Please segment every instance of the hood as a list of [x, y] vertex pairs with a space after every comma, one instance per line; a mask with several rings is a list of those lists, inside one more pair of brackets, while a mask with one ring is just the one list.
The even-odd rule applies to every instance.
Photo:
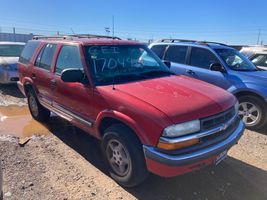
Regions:
[[250, 77], [257, 78], [258, 80], [258, 78], [266, 80], [267, 76], [267, 71], [255, 71], [251, 72], [252, 71], [248, 72], [240, 72], [240, 74]]
[[241, 72], [236, 73], [235, 71], [235, 76], [239, 77], [240, 80], [242, 80], [242, 82], [247, 83], [253, 83], [257, 84], [264, 85], [266, 86], [267, 84], [266, 79], [267, 81], [267, 71], [255, 71], [245, 72], [241, 71], [243, 72]]
[[16, 64], [17, 63], [19, 58], [17, 57], [1, 57], [0, 55], [0, 65], [3, 64]]
[[166, 77], [122, 84], [115, 85], [115, 91], [126, 94], [130, 97], [135, 98], [146, 103], [154, 108], [159, 110], [169, 117], [170, 120], [174, 123], [178, 123], [206, 117], [222, 112], [234, 105], [236, 101], [235, 97], [231, 94], [217, 87], [204, 82], [183, 76], [173, 76], [169, 77]]

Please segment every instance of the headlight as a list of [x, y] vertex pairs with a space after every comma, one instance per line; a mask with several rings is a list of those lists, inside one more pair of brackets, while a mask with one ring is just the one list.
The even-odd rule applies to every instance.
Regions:
[[235, 105], [235, 112], [238, 113], [239, 111], [239, 109], [240, 105], [238, 101], [237, 102]]
[[200, 120], [193, 120], [195, 121], [191, 121], [183, 123], [170, 126], [164, 129], [162, 136], [169, 137], [176, 137], [188, 134], [193, 133], [200, 131]]

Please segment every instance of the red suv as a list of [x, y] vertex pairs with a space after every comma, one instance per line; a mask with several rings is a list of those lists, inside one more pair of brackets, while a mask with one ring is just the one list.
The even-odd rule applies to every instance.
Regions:
[[81, 35], [77, 36], [53, 37], [37, 37], [27, 43], [20, 57], [18, 66], [19, 78], [18, 86], [28, 99], [29, 108], [33, 118], [39, 121], [49, 121], [50, 112], [54, 113], [101, 140], [103, 152], [109, 168], [110, 174], [119, 184], [128, 187], [135, 186], [143, 181], [149, 172], [165, 177], [171, 177], [191, 171], [213, 163], [217, 164], [226, 157], [228, 149], [238, 141], [244, 130], [244, 126], [237, 115], [238, 105], [236, 98], [229, 93], [215, 86], [184, 76], [175, 76], [163, 62], [145, 45], [131, 41], [124, 41], [117, 38], [88, 35]]

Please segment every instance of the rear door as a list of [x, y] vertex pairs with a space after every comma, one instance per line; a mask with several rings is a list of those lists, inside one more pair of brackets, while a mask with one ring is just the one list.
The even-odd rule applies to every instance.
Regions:
[[187, 46], [173, 45], [172, 45], [167, 48], [167, 49], [164, 56], [164, 60], [170, 61], [171, 63], [171, 71], [172, 71], [177, 74], [185, 74], [187, 69], [186, 63], [188, 48]]
[[190, 54], [189, 61], [185, 75], [202, 80], [207, 82], [218, 86], [227, 90], [232, 85], [230, 81], [228, 80], [229, 78], [227, 73], [224, 73], [216, 71], [212, 71], [209, 69], [211, 64], [214, 63], [220, 63], [219, 59], [216, 57], [214, 53], [207, 49], [196, 47], [192, 47]]
[[32, 70], [31, 75], [30, 75], [34, 83], [39, 100], [47, 104], [51, 105], [52, 101], [52, 98], [53, 94], [51, 90], [51, 82], [52, 76], [51, 69], [51, 65], [55, 51], [56, 47], [56, 44], [45, 43], [39, 52], [33, 66]]
[[[61, 74], [64, 69], [73, 68], [84, 69], [84, 65], [81, 59], [82, 51], [81, 47], [77, 45], [62, 45], [58, 53], [57, 59], [54, 67], [53, 76], [52, 80], [54, 84], [52, 85], [51, 89], [54, 95], [53, 98], [53, 107], [63, 112], [76, 120], [85, 124], [85, 125], [89, 125], [93, 120], [93, 87], [92, 88], [88, 82], [88, 84], [78, 83], [66, 83], [61, 80]], [[85, 121], [89, 123], [84, 123]]]

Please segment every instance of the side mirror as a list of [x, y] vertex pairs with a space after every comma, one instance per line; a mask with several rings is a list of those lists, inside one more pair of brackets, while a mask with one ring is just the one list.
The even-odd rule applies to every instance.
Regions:
[[171, 62], [166, 60], [163, 60], [163, 62], [169, 69], [171, 66]]
[[82, 69], [70, 68], [68, 69], [66, 69], [62, 71], [61, 76], [61, 80], [64, 82], [83, 82], [85, 78], [85, 75]]
[[223, 66], [219, 63], [212, 63], [210, 66], [210, 70], [212, 71], [225, 72], [225, 70]]

